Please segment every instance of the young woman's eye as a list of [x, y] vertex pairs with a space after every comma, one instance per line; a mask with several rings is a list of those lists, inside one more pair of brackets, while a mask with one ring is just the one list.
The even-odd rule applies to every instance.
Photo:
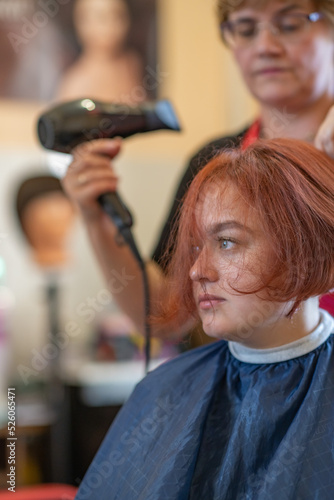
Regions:
[[223, 250], [227, 250], [231, 249], [235, 245], [235, 241], [234, 241], [230, 239], [223, 238], [219, 240], [220, 244], [220, 246]]

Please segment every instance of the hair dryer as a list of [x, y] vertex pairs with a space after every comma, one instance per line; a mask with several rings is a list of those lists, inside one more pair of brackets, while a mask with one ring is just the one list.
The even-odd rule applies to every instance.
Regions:
[[180, 131], [180, 127], [177, 118], [169, 101], [165, 100], [154, 102], [146, 102], [139, 105], [133, 106], [123, 104], [105, 103], [91, 99], [77, 99], [54, 107], [42, 114], [39, 118], [37, 127], [39, 140], [45, 148], [64, 153], [71, 153], [72, 149], [81, 143], [94, 139], [105, 138], [112, 138], [117, 136], [125, 138], [134, 134], [164, 129]]
[[[37, 125], [38, 136], [41, 143], [46, 149], [69, 154], [78, 144], [95, 139], [110, 138], [118, 136], [125, 138], [134, 134], [164, 129], [169, 130], [180, 131], [180, 127], [172, 106], [169, 101], [165, 100], [153, 102], [145, 102], [139, 105], [133, 105], [106, 103], [87, 98], [85, 98], [60, 104], [48, 110], [39, 117]], [[98, 198], [99, 203], [121, 231], [132, 226], [132, 216], [117, 193], [105, 193]]]

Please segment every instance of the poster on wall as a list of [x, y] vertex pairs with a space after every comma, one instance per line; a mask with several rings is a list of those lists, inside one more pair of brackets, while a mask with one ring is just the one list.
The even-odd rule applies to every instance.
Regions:
[[143, 100], [156, 98], [159, 85], [158, 65], [157, 61], [156, 6], [157, 0], [0, 0], [0, 99], [18, 99], [42, 101], [69, 100], [76, 98], [89, 97], [106, 101], [135, 103]]

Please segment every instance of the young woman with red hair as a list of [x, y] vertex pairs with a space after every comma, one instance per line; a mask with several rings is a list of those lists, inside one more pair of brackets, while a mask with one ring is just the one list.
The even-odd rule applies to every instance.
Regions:
[[334, 489], [334, 335], [334, 320], [326, 311], [319, 309], [319, 297], [334, 287], [334, 167], [328, 156], [309, 145], [295, 140], [278, 139], [257, 142], [245, 149], [229, 150], [214, 157], [195, 177], [185, 197], [179, 219], [175, 250], [168, 269], [170, 287], [167, 301], [161, 305], [160, 315], [153, 320], [160, 324], [183, 324], [193, 316], [200, 318], [205, 332], [219, 341], [183, 354], [152, 372], [140, 383], [117, 417], [80, 486], [76, 499], [123, 500], [141, 499], [280, 500], [331, 500]]

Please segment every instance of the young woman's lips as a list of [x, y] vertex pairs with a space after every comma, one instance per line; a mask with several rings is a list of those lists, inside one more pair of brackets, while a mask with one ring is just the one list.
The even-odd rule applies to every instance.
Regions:
[[227, 300], [223, 298], [218, 296], [207, 294], [202, 294], [204, 295], [200, 295], [198, 299], [198, 303], [199, 309], [203, 310], [207, 310], [211, 309], [220, 304], [226, 301]]

